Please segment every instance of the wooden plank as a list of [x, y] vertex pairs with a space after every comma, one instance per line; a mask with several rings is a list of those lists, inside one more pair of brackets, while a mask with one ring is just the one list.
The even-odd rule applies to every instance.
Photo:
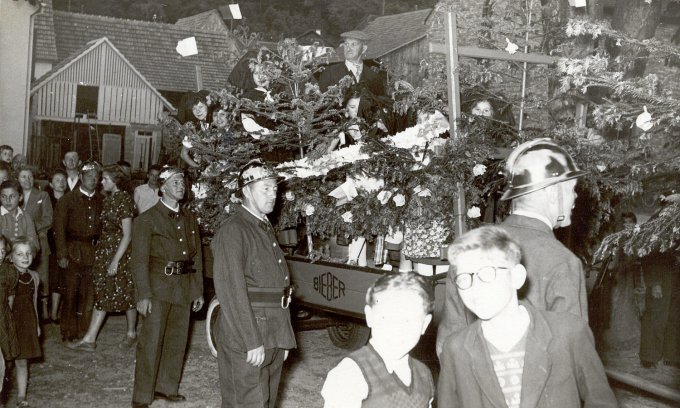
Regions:
[[[446, 41], [447, 72], [449, 110], [449, 117], [451, 137], [455, 139], [460, 137], [458, 126], [461, 115], [459, 73], [456, 18], [454, 13], [450, 11], [446, 15], [447, 20]], [[455, 206], [455, 233], [456, 237], [460, 237], [467, 229], [465, 218], [466, 211], [465, 192], [462, 183], [457, 183], [457, 196]]]
[[[540, 64], [551, 65], [556, 63], [557, 58], [542, 54], [517, 52], [514, 54], [510, 54], [506, 51], [478, 48], [479, 47], [459, 46], [458, 48], [458, 57], [465, 57], [483, 59], [489, 59], [518, 62], [525, 62], [533, 64]], [[432, 53], [447, 54], [447, 45], [439, 43], [430, 43], [429, 51]]]

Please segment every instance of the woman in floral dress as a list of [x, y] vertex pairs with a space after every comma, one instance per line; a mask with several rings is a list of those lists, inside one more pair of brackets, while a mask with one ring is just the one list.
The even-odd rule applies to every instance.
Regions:
[[104, 192], [109, 193], [104, 201], [102, 216], [102, 232], [96, 250], [94, 272], [94, 295], [95, 305], [90, 325], [87, 332], [83, 338], [66, 345], [73, 350], [95, 351], [96, 339], [107, 312], [118, 312], [125, 311], [127, 319], [127, 333], [119, 345], [122, 349], [132, 347], [136, 339], [136, 323], [137, 317], [134, 284], [132, 274], [129, 268], [130, 252], [129, 246], [132, 232], [132, 220], [134, 213], [134, 203], [132, 197], [119, 187], [125, 179], [125, 175], [117, 164], [104, 167], [102, 175], [102, 184]]

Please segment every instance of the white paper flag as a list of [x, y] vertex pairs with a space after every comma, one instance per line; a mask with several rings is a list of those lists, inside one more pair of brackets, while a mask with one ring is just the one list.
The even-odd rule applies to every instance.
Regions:
[[198, 54], [197, 45], [195, 37], [190, 37], [182, 40], [178, 41], [177, 45], [176, 50], [180, 55], [184, 57]]

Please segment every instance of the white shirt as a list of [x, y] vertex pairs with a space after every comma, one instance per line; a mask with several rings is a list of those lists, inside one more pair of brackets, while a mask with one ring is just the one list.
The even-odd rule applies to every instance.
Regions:
[[70, 178], [72, 177], [67, 176], [67, 181], [69, 188], [70, 191], [72, 191], [76, 186], [79, 180], [79, 176], [74, 179]]
[[134, 193], [134, 201], [139, 213], [141, 214], [154, 206], [158, 202], [160, 198], [158, 194], [158, 188], [154, 189], [147, 184], [143, 184], [135, 188]]
[[348, 70], [350, 70], [355, 77], [357, 83], [358, 82], [359, 82], [363, 67], [363, 62], [356, 64], [347, 60], [345, 60], [345, 64]]

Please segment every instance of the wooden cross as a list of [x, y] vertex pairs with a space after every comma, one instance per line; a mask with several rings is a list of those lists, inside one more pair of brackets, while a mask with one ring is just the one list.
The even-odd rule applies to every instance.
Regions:
[[[524, 66], [522, 89], [522, 108], [520, 112], [520, 131], [522, 124], [523, 109], [526, 84], [526, 73], [528, 64], [542, 64], [551, 65], [556, 62], [556, 58], [546, 55], [517, 52], [513, 54], [503, 51], [473, 47], [457, 46], [457, 29], [455, 13], [449, 10], [446, 15], [446, 44], [436, 43], [429, 43], [429, 52], [445, 54], [447, 58], [447, 74], [449, 109], [449, 117], [451, 124], [451, 137], [456, 138], [460, 137], [459, 130], [459, 122], [461, 115], [459, 73], [459, 56], [464, 57], [522, 62]], [[466, 213], [465, 192], [461, 183], [457, 184], [458, 191], [455, 209], [456, 225], [456, 237], [460, 237], [466, 230], [465, 217]]]

